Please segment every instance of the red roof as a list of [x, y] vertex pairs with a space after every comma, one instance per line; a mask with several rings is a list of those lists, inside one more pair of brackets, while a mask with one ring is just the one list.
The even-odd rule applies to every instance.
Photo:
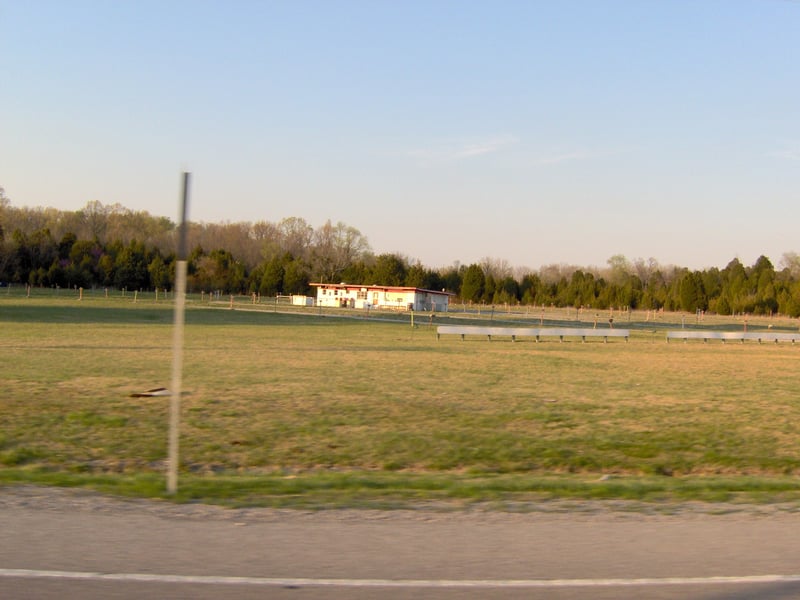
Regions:
[[419, 292], [437, 294], [441, 295], [456, 296], [452, 292], [432, 290], [408, 286], [394, 286], [372, 285], [351, 284], [343, 283], [336, 284], [332, 283], [309, 283], [310, 287], [311, 286], [341, 289], [372, 290], [403, 292]]

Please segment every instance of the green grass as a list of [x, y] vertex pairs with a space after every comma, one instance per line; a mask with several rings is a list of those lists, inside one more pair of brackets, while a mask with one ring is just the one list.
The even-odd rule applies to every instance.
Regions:
[[790, 478], [741, 476], [689, 478], [679, 479], [668, 477], [626, 477], [607, 480], [575, 475], [535, 476], [516, 474], [473, 476], [448, 473], [312, 472], [293, 475], [266, 474], [257, 476], [225, 473], [209, 476], [182, 474], [178, 491], [174, 497], [166, 493], [163, 476], [155, 473], [116, 474], [108, 473], [71, 473], [40, 468], [7, 468], [0, 472], [2, 485], [35, 484], [69, 488], [77, 487], [125, 497], [162, 499], [180, 502], [201, 502], [232, 507], [258, 507], [320, 509], [356, 508], [387, 509], [420, 507], [447, 510], [476, 506], [522, 511], [541, 508], [549, 502], [568, 500], [577, 502], [618, 500], [668, 505], [689, 501], [739, 505], [777, 502], [797, 506], [800, 501], [800, 482]]
[[[800, 501], [800, 463], [797, 364], [799, 348], [791, 345], [667, 343], [643, 322], [633, 322], [631, 342], [497, 341], [440, 339], [424, 318], [416, 329], [399, 320], [327, 318], [314, 311], [290, 315], [241, 301], [233, 311], [190, 300], [186, 328], [181, 430], [180, 500], [278, 506], [395, 506], [422, 503], [522, 502], [555, 498], [735, 501]], [[0, 402], [0, 485], [23, 482], [86, 487], [124, 495], [164, 497], [168, 398], [130, 398], [130, 393], [170, 384], [172, 313], [170, 302], [94, 295], [21, 298], [0, 293], [0, 378], [5, 386]]]

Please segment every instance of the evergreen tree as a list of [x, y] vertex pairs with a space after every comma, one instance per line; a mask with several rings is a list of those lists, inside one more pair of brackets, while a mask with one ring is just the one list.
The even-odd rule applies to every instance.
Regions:
[[283, 291], [283, 282], [285, 271], [281, 258], [275, 257], [266, 264], [259, 286], [259, 293], [263, 296], [275, 296], [279, 294]]
[[460, 293], [461, 298], [465, 301], [470, 302], [479, 302], [484, 294], [485, 278], [482, 268], [476, 264], [471, 264], [466, 270], [463, 277]]
[[439, 273], [439, 280], [442, 284], [430, 289], [439, 289], [440, 287], [448, 291], [458, 294], [462, 287], [463, 272], [466, 270], [462, 267], [458, 267], [454, 266], [446, 269]]
[[403, 285], [406, 278], [407, 268], [403, 259], [395, 254], [382, 254], [376, 257], [375, 264], [372, 270], [372, 275], [371, 279], [374, 284], [383, 285], [399, 286]]
[[167, 265], [164, 260], [157, 251], [154, 255], [147, 268], [150, 277], [150, 281], [154, 288], [165, 289], [172, 284], [173, 279], [171, 265]]
[[680, 306], [681, 310], [692, 312], [698, 310], [705, 310], [706, 306], [705, 296], [702, 285], [702, 280], [698, 272], [690, 272], [686, 271], [679, 281]]
[[283, 288], [284, 293], [288, 294], [305, 295], [309, 292], [309, 270], [306, 264], [300, 259], [291, 259], [284, 265]]
[[144, 244], [133, 239], [118, 255], [115, 262], [115, 278], [114, 280], [116, 287], [131, 290], [148, 289], [150, 287], [149, 282], [149, 274], [147, 268], [149, 262]]
[[493, 302], [494, 296], [497, 288], [497, 284], [495, 278], [491, 275], [486, 275], [484, 279], [484, 290], [481, 299], [484, 303], [489, 303]]

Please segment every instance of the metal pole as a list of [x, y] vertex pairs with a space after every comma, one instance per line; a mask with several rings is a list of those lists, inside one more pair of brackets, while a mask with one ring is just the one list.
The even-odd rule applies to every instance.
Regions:
[[177, 478], [179, 459], [179, 439], [180, 399], [182, 391], [183, 343], [187, 267], [186, 234], [186, 220], [189, 194], [190, 174], [185, 172], [183, 176], [183, 185], [181, 211], [181, 216], [178, 232], [178, 242], [176, 268], [174, 318], [173, 339], [173, 363], [170, 402], [169, 443], [167, 489], [169, 494], [175, 494], [177, 490]]

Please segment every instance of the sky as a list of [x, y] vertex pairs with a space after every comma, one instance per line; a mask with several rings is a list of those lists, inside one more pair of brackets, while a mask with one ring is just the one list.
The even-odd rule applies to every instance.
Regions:
[[0, 184], [14, 207], [51, 207], [74, 212], [94, 200], [178, 220], [182, 172], [192, 172], [189, 220], [210, 223], [303, 218], [316, 228], [329, 219], [358, 228], [376, 253], [395, 252], [433, 268], [497, 258], [522, 269], [554, 264], [603, 267], [615, 255], [698, 269], [723, 267], [736, 257], [748, 266], [764, 254], [778, 267], [784, 253], [800, 251], [800, 2], [785, 0], [554, 1], [344, 0], [128, 0], [0, 0]]

